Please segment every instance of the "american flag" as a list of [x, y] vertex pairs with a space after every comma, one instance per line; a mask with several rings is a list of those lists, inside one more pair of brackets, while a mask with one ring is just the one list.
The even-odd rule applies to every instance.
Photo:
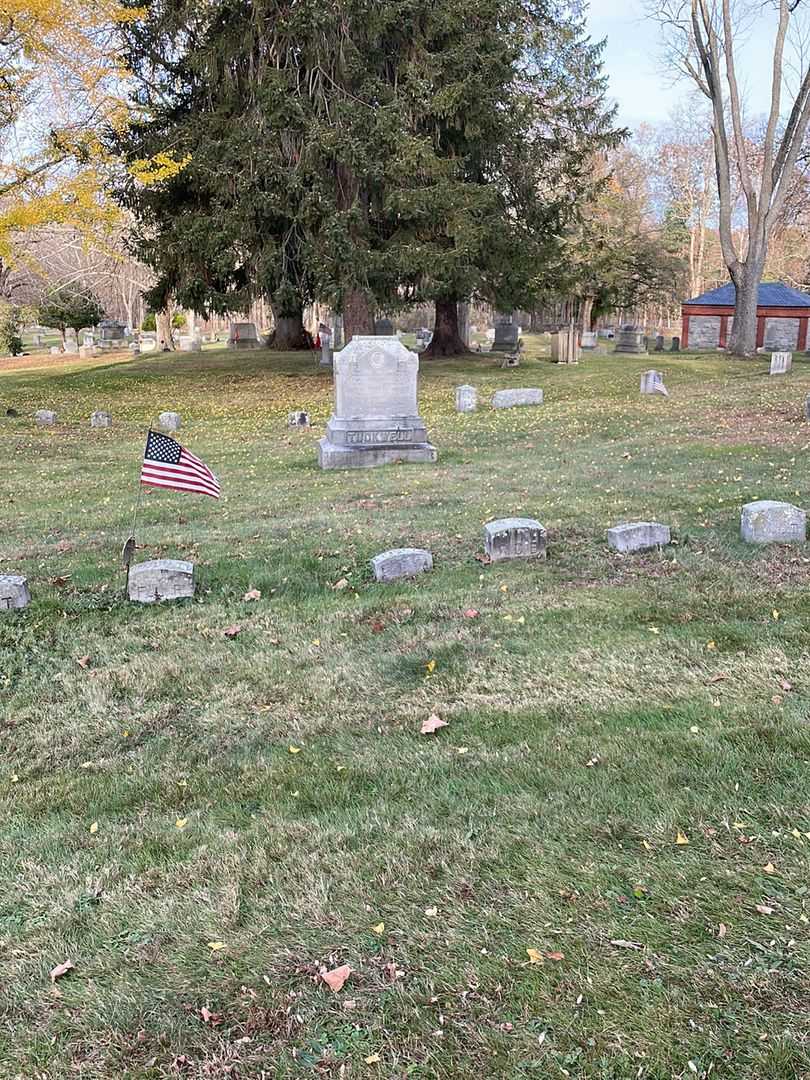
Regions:
[[198, 458], [183, 447], [173, 438], [150, 430], [147, 441], [141, 475], [141, 484], [205, 495], [219, 499], [221, 492], [220, 484], [209, 468]]

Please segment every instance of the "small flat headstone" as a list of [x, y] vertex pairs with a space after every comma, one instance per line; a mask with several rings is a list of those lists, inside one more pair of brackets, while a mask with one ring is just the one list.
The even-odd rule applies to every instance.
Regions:
[[180, 415], [175, 412], [162, 412], [159, 417], [159, 426], [166, 431], [176, 431], [180, 429], [182, 425], [182, 420]]
[[38, 426], [52, 426], [56, 423], [57, 415], [54, 411], [48, 410], [38, 410], [35, 414], [35, 421]]
[[193, 597], [195, 589], [194, 572], [194, 564], [189, 561], [163, 559], [134, 564], [129, 571], [128, 594], [131, 601], [147, 604]]
[[456, 388], [456, 410], [460, 413], [466, 413], [475, 412], [477, 408], [477, 392], [474, 386], [468, 385], [463, 385]]
[[657, 335], [655, 339], [655, 352], [663, 352], [664, 350], [665, 340], [663, 335]]
[[90, 422], [92, 428], [108, 428], [112, 426], [112, 419], [110, 411], [100, 410], [92, 413]]
[[288, 414], [288, 427], [293, 427], [308, 428], [311, 426], [309, 413], [302, 411], [293, 411]]
[[484, 540], [486, 553], [492, 562], [516, 559], [547, 558], [547, 538], [545, 529], [537, 520], [525, 518], [506, 518], [487, 523], [484, 528]]
[[374, 557], [371, 562], [376, 582], [388, 582], [404, 578], [414, 577], [433, 568], [433, 558], [429, 550], [406, 548], [386, 551]]
[[497, 391], [493, 396], [492, 407], [497, 409], [524, 406], [538, 406], [543, 404], [544, 394], [543, 389], [533, 388], [513, 389]]
[[792, 353], [788, 352], [774, 352], [771, 356], [770, 375], [784, 374], [791, 370], [792, 364]]
[[676, 353], [680, 351], [681, 342], [679, 337], [676, 336], [672, 339], [670, 351]]
[[654, 369], [641, 374], [640, 393], [643, 395], [659, 394], [663, 396], [668, 396], [668, 392], [664, 383], [662, 374]]
[[584, 331], [581, 336], [581, 348], [584, 350], [592, 350], [597, 348], [598, 342], [598, 336], [596, 332]]
[[607, 534], [608, 546], [613, 550], [624, 553], [643, 551], [664, 547], [671, 543], [671, 532], [670, 527], [659, 523], [642, 522], [620, 524], [608, 530]]
[[31, 597], [26, 577], [18, 575], [0, 575], [0, 612], [12, 610], [21, 610], [27, 607], [31, 601]]
[[806, 542], [806, 511], [788, 503], [768, 500], [760, 500], [745, 505], [742, 510], [741, 523], [741, 537], [744, 542], [751, 544], [788, 543]]

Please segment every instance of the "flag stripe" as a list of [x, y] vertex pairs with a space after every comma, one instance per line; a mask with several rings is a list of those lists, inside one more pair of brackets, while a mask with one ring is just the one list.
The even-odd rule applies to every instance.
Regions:
[[205, 494], [217, 499], [220, 497], [219, 493], [215, 493], [209, 489], [199, 486], [190, 484], [179, 486], [176, 482], [164, 480], [142, 478], [142, 485], [178, 491], [194, 494]]
[[169, 470], [152, 470], [145, 466], [142, 472], [142, 478], [145, 482], [155, 480], [160, 480], [167, 483], [174, 483], [179, 485], [188, 484], [214, 492], [219, 493], [219, 489], [216, 484], [199, 477], [180, 477], [174, 476]]

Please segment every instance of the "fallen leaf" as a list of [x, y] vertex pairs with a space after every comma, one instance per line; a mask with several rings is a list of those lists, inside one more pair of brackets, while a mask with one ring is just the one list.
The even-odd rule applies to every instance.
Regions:
[[783, 690], [787, 692], [792, 690], [793, 686], [789, 681], [785, 679], [780, 679], [780, 685]]
[[375, 619], [370, 623], [370, 627], [373, 633], [381, 633], [385, 628], [385, 623], [380, 619]]
[[334, 993], [339, 992], [343, 987], [352, 972], [352, 970], [349, 965], [342, 965], [342, 966], [322, 974], [321, 978]]
[[425, 664], [425, 667], [428, 674], [434, 673], [436, 666], [436, 661], [432, 659]]
[[89, 655], [85, 655], [77, 659], [77, 663], [82, 669], [86, 669], [90, 666], [91, 659]]
[[292, 745], [288, 747], [288, 752], [293, 755], [299, 754], [302, 748]]
[[313, 639], [312, 644], [315, 647], [319, 647], [321, 643], [319, 639]]
[[373, 1054], [365, 1057], [365, 1064], [370, 1065], [375, 1064], [380, 1062], [381, 1058], [380, 1054]]
[[332, 587], [335, 591], [342, 591], [346, 589], [349, 585], [349, 581], [345, 578], [341, 578], [340, 580], [335, 583]]
[[94, 821], [89, 828], [89, 833], [93, 834], [97, 833], [99, 826], [97, 821]]
[[425, 916], [430, 917], [435, 917], [438, 913], [437, 907], [428, 907], [424, 912]]
[[473, 608], [468, 608], [463, 613], [464, 618], [471, 619], [478, 618], [480, 614], [479, 611]]
[[718, 929], [718, 938], [725, 938], [727, 933], [727, 928], [724, 923], [720, 923]]
[[54, 983], [70, 971], [75, 969], [75, 966], [72, 961], [68, 960], [54, 967], [50, 972], [50, 978], [52, 983]]
[[252, 589], [244, 594], [243, 600], [246, 602], [252, 602], [260, 600], [262, 595], [261, 591], [257, 589]]
[[226, 638], [233, 639], [237, 637], [241, 633], [243, 628], [239, 625], [233, 625], [226, 628], [223, 633]]
[[680, 831], [678, 831], [675, 842], [675, 844], [679, 846], [683, 846], [689, 844], [689, 841], [685, 834]]
[[530, 964], [544, 964], [543, 956], [539, 950], [532, 948], [527, 948], [526, 952], [529, 958]]
[[546, 958], [552, 961], [557, 962], [563, 961], [565, 957], [563, 953], [559, 951], [552, 952], [548, 952], [545, 954]]
[[221, 1015], [213, 1013], [206, 1007], [202, 1007], [200, 1010], [200, 1016], [205, 1023], [209, 1023], [212, 1026], [218, 1026], [222, 1021]]
[[448, 722], [443, 720], [436, 714], [431, 714], [422, 724], [420, 731], [422, 735], [435, 733], [438, 730], [448, 726]]
[[184, 830], [188, 822], [188, 818], [177, 818], [175, 824], [176, 828], [179, 830]]
[[208, 948], [213, 952], [221, 951], [226, 948], [225, 942], [220, 941], [213, 941], [208, 943]]
[[763, 867], [763, 871], [768, 874], [774, 874], [777, 872], [775, 867], [773, 863], [769, 862]]
[[371, 928], [374, 933], [380, 935], [385, 931], [385, 925], [382, 921]]
[[771, 915], [775, 912], [773, 908], [767, 905], [761, 904], [756, 904], [756, 911], [761, 914], [767, 915]]
[[611, 939], [610, 944], [618, 948], [623, 948], [635, 950], [643, 950], [644, 946], [643, 943], [622, 939]]

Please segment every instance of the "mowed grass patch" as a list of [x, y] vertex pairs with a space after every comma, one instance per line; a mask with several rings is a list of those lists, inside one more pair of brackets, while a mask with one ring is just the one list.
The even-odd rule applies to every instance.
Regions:
[[[807, 505], [803, 425], [773, 418], [798, 415], [810, 387], [810, 365], [770, 380], [766, 360], [743, 364], [722, 357], [585, 357], [577, 369], [550, 366], [536, 340], [520, 369], [501, 371], [488, 356], [423, 365], [420, 403], [439, 462], [364, 472], [320, 473], [315, 452], [331, 407], [331, 381], [310, 357], [220, 353], [0, 368], [0, 404], [22, 415], [0, 420], [4, 461], [0, 572], [26, 573], [36, 598], [27, 613], [0, 619], [0, 936], [4, 968], [0, 1012], [0, 1076], [109, 1078], [337, 1076], [663, 1078], [689, 1076], [777, 1079], [810, 1075], [807, 1035], [810, 816], [807, 549], [748, 549], [738, 541], [740, 505], [765, 496]], [[165, 408], [183, 414], [182, 440], [219, 473], [225, 494], [220, 503], [153, 490], [142, 500], [138, 557], [193, 557], [200, 573], [196, 599], [162, 608], [136, 608], [124, 601], [119, 549], [131, 525], [146, 426]], [[487, 566], [480, 561], [484, 520], [516, 514], [538, 517], [550, 531], [547, 563]], [[623, 558], [606, 550], [605, 528], [634, 517], [671, 523], [677, 544], [663, 552]], [[436, 570], [411, 583], [374, 584], [369, 557], [396, 545], [430, 547]], [[507, 386], [542, 386], [547, 402], [541, 409], [489, 410], [490, 393]], [[639, 372], [653, 365], [663, 370], [671, 398], [640, 398]], [[453, 387], [467, 381], [479, 389], [479, 412], [457, 415]], [[348, 963], [353, 972], [336, 995], [318, 973]], [[287, 430], [286, 413], [301, 407], [314, 417], [312, 431]], [[111, 408], [114, 428], [90, 432], [93, 409]], [[35, 429], [33, 409], [56, 409], [56, 429]], [[418, 734], [433, 712], [449, 723], [435, 735]], [[76, 968], [52, 985], [49, 970], [68, 959]]]

